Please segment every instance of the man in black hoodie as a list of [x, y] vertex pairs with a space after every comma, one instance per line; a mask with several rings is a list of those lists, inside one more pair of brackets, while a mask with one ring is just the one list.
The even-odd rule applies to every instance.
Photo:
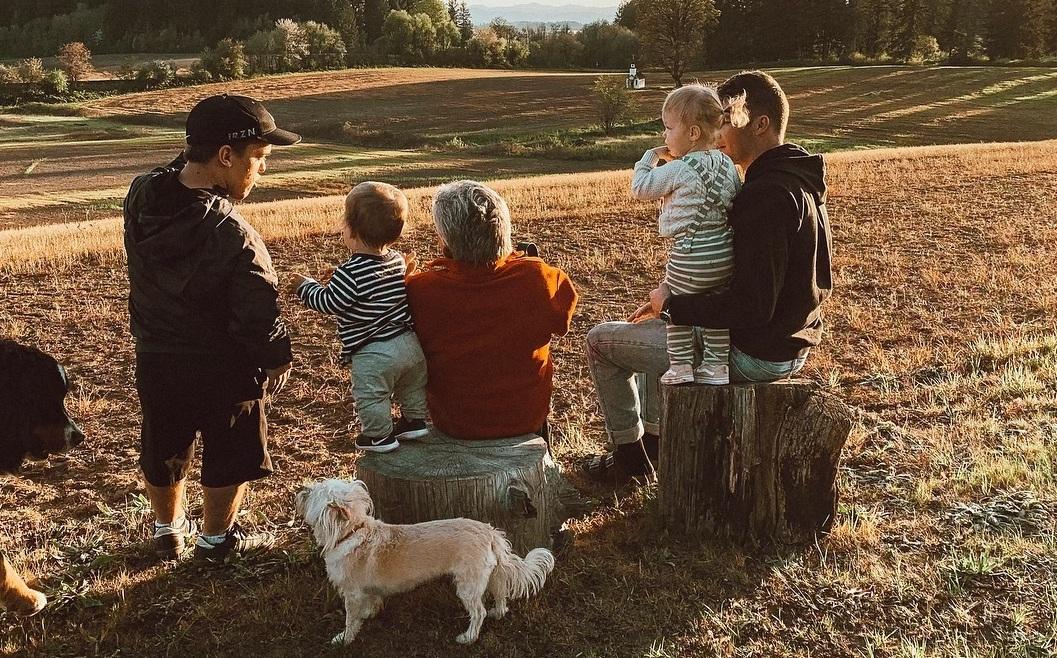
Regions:
[[825, 170], [822, 158], [784, 141], [789, 109], [784, 92], [770, 74], [754, 71], [732, 76], [717, 89], [727, 106], [717, 146], [745, 171], [745, 183], [729, 212], [734, 248], [734, 272], [730, 285], [722, 291], [673, 296], [664, 284], [650, 293], [650, 302], [639, 308], [627, 322], [607, 322], [592, 329], [587, 336], [588, 359], [615, 451], [588, 459], [582, 466], [591, 476], [604, 477], [612, 470], [624, 476], [650, 473], [658, 450], [658, 375], [667, 368], [664, 323], [731, 330], [730, 375], [732, 383], [773, 381], [792, 375], [802, 367], [811, 348], [819, 343], [822, 333], [821, 305], [832, 289], [830, 260], [831, 236], [825, 205]]
[[203, 530], [195, 545], [195, 557], [219, 562], [229, 554], [269, 547], [275, 540], [269, 533], [251, 534], [234, 521], [249, 482], [272, 473], [263, 403], [266, 396], [278, 393], [289, 375], [292, 358], [288, 333], [277, 308], [277, 277], [261, 237], [232, 204], [245, 199], [264, 171], [272, 146], [299, 143], [300, 136], [279, 128], [258, 100], [225, 94], [200, 101], [187, 116], [186, 148], [174, 162], [134, 179], [124, 203], [124, 243], [128, 261], [130, 326], [136, 345], [136, 384], [142, 411], [140, 463], [155, 516], [154, 546], [162, 559], [179, 559], [198, 525], [186, 517], [183, 503], [189, 466], [197, 436], [202, 438]]

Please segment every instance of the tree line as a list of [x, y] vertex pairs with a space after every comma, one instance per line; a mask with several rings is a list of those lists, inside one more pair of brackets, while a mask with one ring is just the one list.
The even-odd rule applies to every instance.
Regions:
[[95, 53], [203, 52], [217, 60], [246, 58], [244, 73], [310, 69], [377, 63], [566, 68], [624, 68], [632, 61], [668, 69], [677, 80], [684, 69], [782, 61], [871, 63], [894, 62], [946, 62], [956, 64], [1014, 61], [1057, 61], [1057, 0], [624, 0], [612, 22], [599, 22], [575, 31], [560, 27], [518, 29], [501, 21], [474, 27], [464, 0], [180, 0], [5, 0], [0, 3], [0, 57], [48, 56], [70, 42], [82, 42]]

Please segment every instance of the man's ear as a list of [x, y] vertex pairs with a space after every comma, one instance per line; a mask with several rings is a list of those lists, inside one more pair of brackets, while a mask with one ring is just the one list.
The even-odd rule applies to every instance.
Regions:
[[770, 125], [771, 121], [769, 116], [765, 115], [760, 115], [756, 120], [755, 131], [754, 129], [755, 134], [760, 135], [764, 134], [770, 129]]
[[217, 159], [220, 164], [225, 167], [230, 167], [232, 164], [232, 160], [233, 148], [229, 145], [222, 145], [217, 153]]

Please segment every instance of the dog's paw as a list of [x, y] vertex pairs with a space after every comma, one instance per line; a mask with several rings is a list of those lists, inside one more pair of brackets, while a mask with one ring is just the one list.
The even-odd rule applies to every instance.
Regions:
[[476, 641], [478, 636], [476, 635], [471, 635], [468, 631], [463, 633], [462, 633], [455, 638], [456, 642], [463, 644], [470, 644]]
[[18, 617], [30, 617], [35, 615], [42, 611], [47, 605], [47, 598], [43, 593], [33, 590], [28, 590], [23, 598], [16, 603], [8, 604], [8, 609]]
[[491, 608], [487, 611], [487, 617], [493, 619], [502, 619], [508, 611], [508, 607], [504, 606], [501, 607], [498, 606]]

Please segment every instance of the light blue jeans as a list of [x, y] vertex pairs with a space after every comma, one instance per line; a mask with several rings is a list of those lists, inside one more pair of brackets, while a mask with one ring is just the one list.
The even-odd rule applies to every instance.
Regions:
[[[659, 377], [669, 366], [666, 344], [666, 322], [657, 319], [634, 323], [618, 321], [600, 324], [591, 329], [587, 336], [587, 358], [611, 443], [615, 445], [637, 441], [646, 432], [659, 433], [660, 401]], [[744, 354], [732, 346], [730, 350], [730, 377], [732, 383], [767, 382], [791, 376], [803, 367], [807, 355], [785, 362], [764, 361]]]
[[393, 430], [392, 413], [392, 400], [400, 405], [402, 415], [407, 418], [425, 420], [427, 411], [425, 391], [427, 376], [425, 359], [416, 334], [411, 330], [391, 339], [367, 344], [352, 355], [349, 364], [351, 376], [351, 392], [364, 435], [375, 438], [387, 437]]

